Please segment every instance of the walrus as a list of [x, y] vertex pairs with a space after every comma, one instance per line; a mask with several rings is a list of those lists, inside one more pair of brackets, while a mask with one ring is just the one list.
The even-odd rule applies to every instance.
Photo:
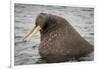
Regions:
[[37, 17], [36, 19], [35, 26], [31, 31], [32, 32], [30, 32], [24, 37], [24, 41], [26, 41], [30, 40], [30, 39], [34, 33], [37, 33], [35, 32], [40, 31], [41, 38], [41, 42], [39, 47], [39, 51], [40, 55], [42, 58], [42, 59], [46, 60], [47, 63], [51, 63], [64, 62], [70, 60], [74, 59], [73, 58], [78, 60], [79, 58], [88, 54], [92, 52], [93, 52], [93, 45], [92, 45], [83, 38], [72, 26], [67, 20], [62, 17], [55, 15], [44, 13], [40, 13]]

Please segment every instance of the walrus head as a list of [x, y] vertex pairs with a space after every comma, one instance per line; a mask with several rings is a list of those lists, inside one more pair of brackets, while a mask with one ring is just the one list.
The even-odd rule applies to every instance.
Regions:
[[[52, 27], [56, 27], [57, 23], [58, 22], [54, 22], [57, 21], [52, 18], [54, 17], [50, 17], [51, 15], [52, 14], [41, 13], [37, 16], [36, 20], [35, 25], [31, 31], [25, 36], [23, 40], [25, 41], [29, 41], [31, 39], [32, 35], [38, 31], [41, 31], [39, 32], [44, 33], [48, 31], [48, 30], [54, 28]], [[52, 25], [52, 23], [53, 23], [53, 24]]]

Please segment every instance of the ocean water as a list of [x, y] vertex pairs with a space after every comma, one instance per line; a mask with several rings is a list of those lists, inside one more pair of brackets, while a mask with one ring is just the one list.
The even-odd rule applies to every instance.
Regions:
[[[48, 6], [43, 5], [21, 4], [16, 3], [14, 7], [14, 35], [14, 63], [16, 65], [25, 65], [45, 63], [46, 62], [42, 60], [40, 55], [39, 54], [38, 49], [40, 42], [40, 34], [39, 32], [35, 34], [34, 35], [30, 41], [25, 43], [25, 42], [22, 41], [22, 40], [26, 33], [30, 31], [35, 22], [35, 20], [38, 14], [42, 12], [47, 13], [53, 14], [56, 15], [63, 17], [68, 21], [69, 21], [72, 26], [80, 33], [83, 38], [87, 40], [87, 41], [93, 45], [94, 45], [94, 10], [93, 8], [79, 7], [59, 6], [54, 6], [46, 5]], [[93, 60], [93, 54], [92, 52], [89, 56], [81, 58], [85, 61]], [[71, 62], [73, 61], [68, 61]]]

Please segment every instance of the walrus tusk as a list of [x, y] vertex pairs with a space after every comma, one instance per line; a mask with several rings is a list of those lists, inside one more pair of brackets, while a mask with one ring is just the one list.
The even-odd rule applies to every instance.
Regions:
[[25, 36], [23, 40], [25, 41], [29, 41], [31, 38], [33, 34], [34, 34], [42, 28], [39, 26], [35, 27], [37, 26], [33, 27], [33, 29]]

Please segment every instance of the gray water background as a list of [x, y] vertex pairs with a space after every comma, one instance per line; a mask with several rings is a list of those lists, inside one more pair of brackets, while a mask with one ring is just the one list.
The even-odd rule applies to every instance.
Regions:
[[[35, 20], [38, 14], [42, 12], [47, 13], [53, 14], [56, 15], [63, 17], [68, 21], [69, 21], [72, 26], [80, 33], [82, 37], [86, 39], [87, 41], [93, 45], [94, 45], [94, 9], [92, 8], [81, 7], [77, 7], [61, 6], [56, 6], [44, 5], [40, 5], [24, 4], [20, 4], [16, 3], [14, 7], [14, 35], [14, 63], [16, 65], [27, 65], [34, 64], [45, 63], [41, 58], [40, 60], [40, 56], [38, 52], [38, 48], [40, 43], [40, 33], [34, 34], [34, 35], [30, 41], [25, 43], [25, 42], [22, 41], [22, 40], [26, 33], [30, 31], [32, 28], [35, 22]], [[87, 57], [82, 58], [85, 60], [89, 60], [93, 59], [93, 52], [92, 55]]]

